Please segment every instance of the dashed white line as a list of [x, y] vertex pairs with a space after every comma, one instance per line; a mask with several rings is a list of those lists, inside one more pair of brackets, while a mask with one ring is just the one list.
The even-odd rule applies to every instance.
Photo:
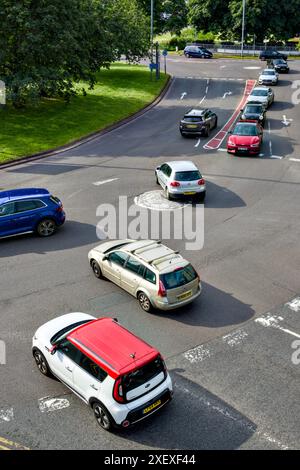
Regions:
[[67, 399], [63, 398], [53, 398], [45, 397], [40, 399], [39, 398], [38, 405], [39, 403], [39, 408], [42, 413], [46, 412], [50, 412], [60, 410], [66, 408], [70, 406], [70, 402]]
[[285, 305], [286, 305], [292, 310], [296, 312], [300, 311], [300, 297], [298, 297], [296, 298], [291, 301], [286, 303]]
[[201, 141], [200, 137], [194, 147], [197, 148], [199, 145]]
[[227, 152], [227, 149], [223, 148], [218, 148], [218, 151], [223, 152]]
[[94, 182], [93, 185], [98, 186], [108, 183], [118, 180], [120, 178], [113, 178], [111, 179], [104, 180], [102, 181]]
[[207, 358], [211, 356], [210, 350], [206, 348], [202, 345], [201, 345], [194, 348], [184, 353], [183, 354], [183, 355], [189, 362], [194, 363], [200, 362]]
[[299, 162], [300, 162], [300, 159], [294, 158], [289, 158], [290, 161]]
[[208, 92], [208, 86], [206, 86], [205, 94], [209, 93]]
[[181, 95], [181, 98], [179, 99], [183, 100], [183, 99], [187, 94], [187, 92], [183, 92]]
[[200, 100], [198, 104], [201, 105], [206, 98], [206, 96], [205, 94], [201, 100]]
[[229, 345], [229, 346], [233, 347], [240, 344], [248, 335], [249, 334], [245, 331], [241, 329], [238, 330], [233, 332], [222, 337], [223, 341]]
[[8, 422], [14, 419], [14, 413], [13, 408], [3, 408], [5, 409], [0, 409], [0, 421]]
[[255, 322], [260, 324], [265, 327], [269, 327], [277, 329], [291, 335], [295, 337], [300, 338], [300, 335], [288, 329], [282, 327], [279, 323], [280, 322], [284, 320], [283, 317], [269, 314], [267, 314], [263, 316], [256, 319], [255, 318]]

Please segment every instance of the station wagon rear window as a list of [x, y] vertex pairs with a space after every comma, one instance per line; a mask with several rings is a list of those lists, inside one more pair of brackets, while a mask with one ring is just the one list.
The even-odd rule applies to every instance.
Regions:
[[190, 263], [189, 265], [178, 269], [172, 272], [160, 275], [160, 278], [164, 286], [167, 290], [179, 287], [189, 283], [196, 279], [198, 277], [197, 273]]

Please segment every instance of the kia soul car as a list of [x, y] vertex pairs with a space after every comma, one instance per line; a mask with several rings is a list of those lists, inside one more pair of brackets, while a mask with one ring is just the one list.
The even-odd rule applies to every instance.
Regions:
[[94, 415], [99, 426], [108, 431], [118, 428], [125, 428], [148, 417], [160, 409], [171, 400], [173, 393], [171, 380], [162, 357], [158, 350], [151, 346], [119, 324], [116, 319], [108, 318], [96, 318], [88, 314], [80, 312], [75, 312], [60, 316], [42, 325], [34, 334], [32, 345], [32, 353], [39, 371], [46, 376], [54, 376], [70, 389], [88, 405], [92, 408]]
[[146, 240], [131, 240], [127, 239], [104, 242], [90, 251], [88, 255], [89, 262], [96, 278], [107, 278], [125, 290], [137, 299], [142, 309], [146, 312], [150, 312], [154, 309], [165, 310], [170, 310], [181, 307], [195, 300], [201, 293], [201, 286], [200, 277], [191, 264], [178, 253], [164, 245], [160, 241]]
[[191, 198], [197, 198], [200, 202], [204, 202], [206, 195], [206, 182], [196, 165], [190, 161], [169, 161], [155, 168], [155, 175], [156, 183], [162, 186], [167, 199], [177, 199], [185, 197]]
[[56, 230], [60, 226], [64, 223], [66, 218], [62, 202], [56, 197], [50, 194], [47, 189], [33, 188], [25, 188], [0, 192], [0, 237], [4, 237], [26, 233], [34, 232], [43, 237], [51, 236]]

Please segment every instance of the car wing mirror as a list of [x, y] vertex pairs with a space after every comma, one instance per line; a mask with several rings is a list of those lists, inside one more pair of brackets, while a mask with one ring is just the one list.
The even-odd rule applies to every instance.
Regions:
[[161, 168], [161, 166], [157, 166], [156, 169], [158, 172]]
[[51, 355], [54, 355], [56, 352], [58, 348], [58, 344], [54, 344], [49, 351]]
[[104, 258], [103, 256], [102, 261], [106, 261], [110, 259], [109, 258], [108, 255], [104, 255]]

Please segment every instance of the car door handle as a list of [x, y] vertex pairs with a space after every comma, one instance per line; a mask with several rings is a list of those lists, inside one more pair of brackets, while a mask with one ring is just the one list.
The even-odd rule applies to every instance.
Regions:
[[64, 367], [70, 372], [74, 371], [73, 370], [71, 367], [67, 366]]
[[98, 391], [98, 389], [94, 384], [90, 384], [90, 387], [97, 391]]

